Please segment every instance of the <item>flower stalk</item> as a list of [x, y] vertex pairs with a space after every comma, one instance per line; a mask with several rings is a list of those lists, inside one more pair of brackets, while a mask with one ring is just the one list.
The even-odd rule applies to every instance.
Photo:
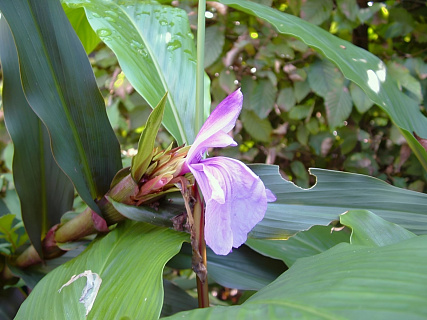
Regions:
[[198, 302], [199, 308], [204, 308], [209, 307], [209, 291], [207, 277], [207, 265], [206, 244], [204, 234], [205, 223], [204, 208], [203, 201], [198, 188], [197, 183], [193, 187], [193, 192], [194, 192], [196, 201], [195, 202], [193, 212], [194, 218], [194, 222], [197, 227], [195, 229], [195, 237], [197, 240], [197, 247], [198, 251], [197, 256], [201, 258], [201, 263], [203, 266], [202, 270], [204, 271], [202, 280], [198, 275], [197, 280]]

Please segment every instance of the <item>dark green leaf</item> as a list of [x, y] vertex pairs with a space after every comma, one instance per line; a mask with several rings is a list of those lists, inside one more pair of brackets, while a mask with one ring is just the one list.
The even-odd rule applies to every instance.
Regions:
[[281, 109], [288, 112], [294, 107], [296, 103], [296, 99], [294, 93], [294, 91], [292, 87], [288, 87], [281, 90], [280, 91], [277, 100], [277, 104], [279, 107]]
[[306, 20], [314, 24], [319, 25], [331, 16], [331, 12], [333, 7], [333, 2], [330, 0], [324, 0], [320, 1], [314, 0], [307, 0], [302, 2], [301, 10], [301, 17]]
[[300, 231], [309, 229], [312, 225], [327, 225], [334, 220], [338, 220], [340, 214], [352, 209], [362, 209], [369, 210], [390, 222], [397, 223], [403, 227], [417, 234], [427, 234], [427, 215], [425, 209], [427, 202], [427, 195], [425, 194], [394, 187], [378, 179], [367, 176], [357, 174], [319, 169], [310, 169], [310, 173], [316, 176], [317, 180], [316, 185], [309, 189], [302, 189], [281, 178], [277, 166], [259, 165], [250, 165], [251, 169], [262, 179], [266, 187], [276, 195], [277, 201], [269, 204], [265, 217], [252, 231], [248, 236], [256, 238], [284, 239]]
[[37, 0], [0, 1], [0, 9], [10, 26], [18, 52], [22, 84], [26, 98], [31, 107], [46, 126], [51, 139], [51, 145], [56, 162], [72, 181], [80, 196], [94, 211], [101, 213], [93, 199], [102, 197], [108, 190], [112, 179], [121, 166], [120, 151], [118, 142], [110, 125], [106, 114], [103, 99], [97, 87], [91, 67], [84, 50], [69, 22], [59, 2], [55, 0], [38, 1]]
[[243, 110], [241, 117], [245, 130], [255, 139], [260, 141], [267, 142], [270, 140], [270, 136], [273, 129], [270, 122], [266, 119], [260, 119], [254, 111], [248, 110]]
[[[247, 290], [258, 290], [264, 287], [270, 283], [286, 270], [286, 266], [280, 261], [266, 257], [257, 253], [246, 246], [243, 246], [234, 250], [226, 256], [217, 255], [209, 248], [207, 248], [208, 276], [209, 278], [226, 287]], [[192, 250], [190, 244], [184, 244], [180, 253], [170, 261], [169, 266], [181, 269], [186, 269], [191, 267]]]
[[373, 103], [359, 86], [354, 83], [351, 83], [349, 87], [351, 96], [354, 104], [359, 113], [364, 113], [372, 107]]
[[342, 75], [336, 67], [332, 63], [327, 60], [318, 60], [309, 66], [308, 71], [308, 79], [311, 89], [317, 94], [322, 97], [326, 97], [328, 93], [334, 90], [338, 86], [343, 86], [343, 79]]
[[111, 198], [107, 198], [113, 205], [115, 209], [128, 219], [141, 222], [145, 222], [159, 226], [172, 227], [173, 225], [172, 218], [185, 212], [186, 210], [180, 193], [177, 193], [169, 196], [150, 206], [132, 206], [117, 202]]
[[11, 32], [4, 18], [0, 18], [0, 59], [2, 63], [4, 82], [2, 95], [5, 120], [6, 126], [14, 144], [13, 171], [15, 187], [20, 199], [22, 219], [31, 242], [41, 257], [43, 256], [41, 244], [41, 240], [51, 227], [59, 222], [61, 215], [72, 208], [74, 196], [74, 189], [69, 179], [59, 168], [52, 155], [49, 136], [45, 127], [28, 104], [21, 86], [18, 57]]
[[164, 292], [164, 300], [160, 316], [163, 317], [169, 316], [181, 311], [184, 311], [198, 308], [198, 301], [172, 282], [167, 280], [163, 280]]
[[205, 41], [205, 58], [204, 62], [205, 68], [209, 67], [211, 65], [219, 58], [222, 53], [222, 51], [225, 41], [224, 29], [218, 25], [213, 25], [206, 28]]
[[331, 91], [326, 94], [325, 100], [325, 104], [328, 122], [330, 128], [333, 129], [344, 125], [344, 121], [350, 116], [352, 108], [352, 100], [347, 87], [343, 86], [337, 86]]

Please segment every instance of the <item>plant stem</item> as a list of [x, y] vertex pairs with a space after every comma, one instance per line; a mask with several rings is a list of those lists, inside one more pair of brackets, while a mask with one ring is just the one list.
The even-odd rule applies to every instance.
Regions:
[[204, 272], [201, 272], [203, 275], [201, 280], [199, 273], [197, 277], [197, 286], [198, 296], [199, 308], [204, 308], [209, 307], [209, 295], [207, 273], [207, 264], [206, 249], [206, 245], [204, 237], [204, 232], [205, 218], [204, 213], [203, 200], [200, 195], [197, 185], [194, 185], [194, 192], [196, 200], [193, 211], [194, 215], [194, 226], [196, 242], [198, 246], [197, 248], [198, 250], [197, 254], [202, 260], [203, 267]]
[[194, 126], [195, 134], [197, 135], [204, 121], [204, 57], [205, 35], [205, 22], [206, 0], [199, 0], [198, 11], [198, 17], [197, 40], [197, 62], [196, 85], [196, 105], [195, 122]]

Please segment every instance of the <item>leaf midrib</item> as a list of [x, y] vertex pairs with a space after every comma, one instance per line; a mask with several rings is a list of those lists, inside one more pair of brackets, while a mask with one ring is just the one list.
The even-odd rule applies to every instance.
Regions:
[[[88, 160], [84, 151], [83, 145], [73, 121], [70, 113], [67, 108], [64, 97], [55, 72], [51, 60], [51, 58], [45, 45], [45, 41], [40, 41], [43, 51], [45, 54], [47, 64], [51, 72], [52, 78], [54, 82], [57, 94], [59, 98], [66, 117], [67, 123], [69, 124], [79, 156], [82, 161], [81, 164], [83, 172], [87, 179], [88, 183], [89, 190], [92, 197], [96, 197], [96, 189], [93, 182], [91, 172], [89, 166]], [[33, 19], [33, 21], [40, 39], [44, 39], [41, 32], [40, 28], [31, 5], [27, 0], [29, 10]], [[49, 135], [50, 137], [50, 133], [48, 129]], [[53, 147], [52, 152], [53, 154]]]

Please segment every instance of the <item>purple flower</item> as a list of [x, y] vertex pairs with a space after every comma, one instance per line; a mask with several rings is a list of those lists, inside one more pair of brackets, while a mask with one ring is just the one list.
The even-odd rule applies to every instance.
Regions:
[[227, 134], [234, 126], [242, 107], [243, 96], [239, 89], [230, 95], [220, 103], [208, 118], [201, 129], [187, 155], [184, 172], [191, 171], [199, 185], [206, 203], [205, 222], [205, 241], [216, 254], [227, 255], [233, 247], [237, 248], [246, 241], [248, 232], [264, 217], [267, 207], [267, 202], [272, 202], [277, 199], [270, 190], [266, 189], [261, 179], [257, 176], [244, 164], [237, 160], [225, 157], [218, 157], [203, 159], [204, 154], [208, 148], [217, 147], [235, 146], [238, 144]]

